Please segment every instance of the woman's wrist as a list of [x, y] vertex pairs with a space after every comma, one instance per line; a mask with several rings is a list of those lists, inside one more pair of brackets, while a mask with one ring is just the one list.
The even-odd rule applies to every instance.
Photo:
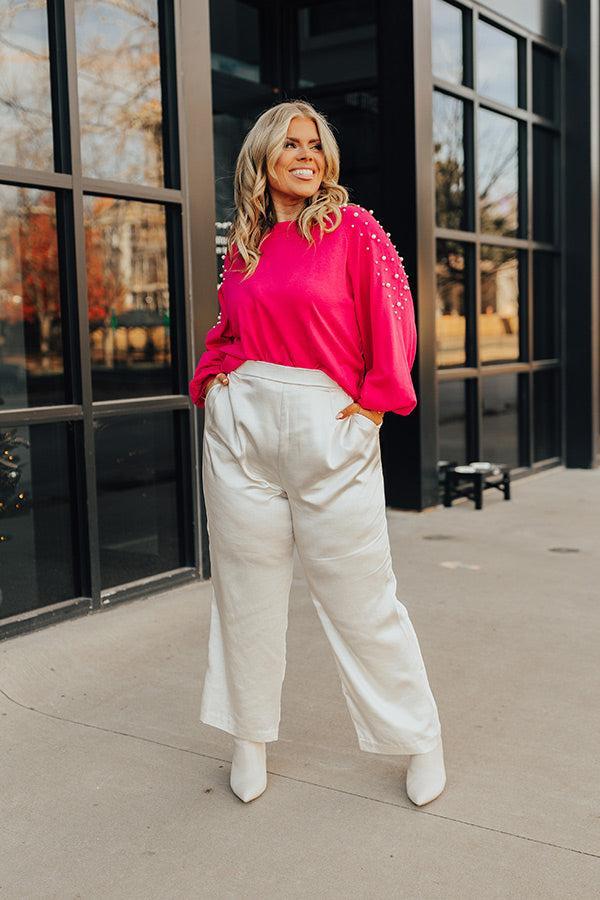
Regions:
[[384, 417], [384, 411], [380, 411], [371, 409], [364, 407], [357, 401], [356, 401], [359, 411], [363, 413], [378, 425], [382, 424]]
[[364, 407], [357, 401], [361, 409], [367, 412], [370, 412], [375, 413], [379, 415], [384, 415], [385, 411], [382, 411], [368, 408]]

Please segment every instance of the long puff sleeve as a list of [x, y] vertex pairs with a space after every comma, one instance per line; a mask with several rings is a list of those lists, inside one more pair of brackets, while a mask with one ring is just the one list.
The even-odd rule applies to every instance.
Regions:
[[[215, 325], [210, 328], [206, 335], [205, 342], [205, 349], [198, 362], [193, 377], [189, 383], [189, 393], [193, 403], [200, 408], [204, 408], [207, 382], [222, 370], [222, 364], [227, 352], [227, 348], [235, 338], [231, 331], [221, 282], [218, 292], [220, 310]], [[224, 262], [224, 275], [232, 264], [228, 255]]]
[[407, 416], [417, 405], [417, 399], [410, 373], [416, 356], [417, 336], [413, 302], [407, 275], [403, 266], [403, 258], [399, 256], [389, 236], [371, 213], [357, 205], [351, 205], [346, 210], [348, 234], [348, 270], [352, 286], [358, 325], [361, 335], [366, 372], [358, 401], [364, 408], [380, 411], [388, 411]]

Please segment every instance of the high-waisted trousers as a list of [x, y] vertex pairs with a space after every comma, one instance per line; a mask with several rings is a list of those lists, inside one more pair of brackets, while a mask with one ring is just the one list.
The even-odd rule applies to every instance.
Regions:
[[336, 413], [353, 401], [351, 396], [323, 371], [249, 360], [230, 373], [228, 386], [216, 381], [206, 395], [202, 479], [206, 506], [212, 576], [212, 593], [208, 656], [200, 707], [200, 720], [245, 740], [268, 742], [278, 738], [285, 667], [289, 596], [292, 582], [294, 545], [302, 564], [312, 600], [335, 659], [345, 699], [362, 751], [392, 754], [424, 753], [436, 746], [442, 729], [416, 634], [404, 604], [398, 600], [389, 544], [378, 425], [360, 413], [336, 420]]

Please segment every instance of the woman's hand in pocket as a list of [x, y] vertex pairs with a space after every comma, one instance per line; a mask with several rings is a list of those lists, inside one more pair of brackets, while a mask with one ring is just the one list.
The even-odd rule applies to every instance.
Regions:
[[364, 408], [357, 402], [353, 402], [346, 407], [339, 411], [336, 417], [342, 419], [354, 414], [361, 414], [370, 419], [377, 425], [381, 425], [383, 421], [383, 413], [378, 411], [370, 410]]
[[229, 379], [227, 373], [219, 373], [213, 378], [208, 382], [205, 391], [205, 397], [214, 384], [218, 381], [225, 385], [229, 384]]

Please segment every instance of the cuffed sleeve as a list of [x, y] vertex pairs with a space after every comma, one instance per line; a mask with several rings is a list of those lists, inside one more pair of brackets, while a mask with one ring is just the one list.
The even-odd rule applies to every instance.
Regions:
[[[198, 362], [193, 377], [189, 383], [189, 393], [193, 403], [200, 408], [204, 408], [207, 384], [209, 380], [224, 369], [222, 367], [228, 348], [235, 339], [231, 331], [223, 292], [220, 285], [218, 294], [220, 310], [215, 325], [210, 328], [206, 335], [205, 342], [205, 349]], [[228, 269], [230, 262], [227, 256], [224, 265], [224, 273]]]
[[410, 373], [416, 356], [417, 335], [412, 295], [402, 259], [398, 254], [389, 236], [371, 213], [359, 206], [351, 206], [347, 208], [348, 250], [348, 266], [365, 361], [365, 374], [358, 401], [365, 409], [392, 412], [406, 416], [417, 406], [417, 398]]

